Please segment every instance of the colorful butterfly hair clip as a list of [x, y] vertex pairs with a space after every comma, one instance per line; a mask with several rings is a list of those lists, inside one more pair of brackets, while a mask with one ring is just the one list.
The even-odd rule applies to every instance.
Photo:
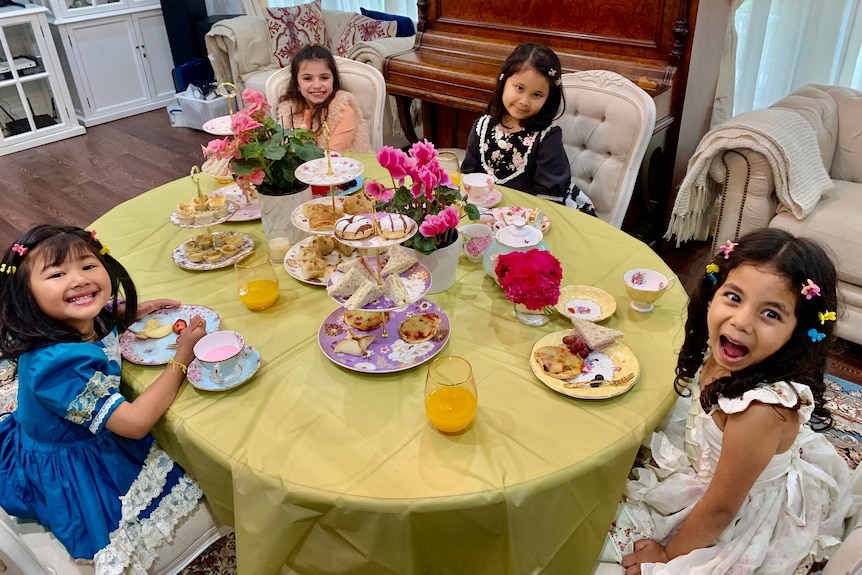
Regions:
[[821, 325], [825, 325], [825, 321], [836, 321], [837, 319], [836, 312], [832, 311], [827, 311], [825, 312], [818, 312], [818, 317], [820, 320]]
[[102, 248], [100, 249], [100, 253], [101, 255], [105, 255], [110, 253], [110, 251], [107, 245], [108, 244], [102, 244]]
[[12, 251], [17, 253], [21, 256], [23, 257], [28, 251], [27, 247], [20, 244], [15, 243], [11, 249]]
[[727, 260], [733, 252], [738, 243], [735, 243], [727, 239], [726, 245], [720, 247], [720, 248], [724, 255], [724, 259]]
[[818, 331], [814, 328], [811, 328], [807, 333], [813, 343], [816, 343], [826, 338], [826, 334]]
[[717, 274], [719, 271], [719, 267], [716, 263], [711, 263], [706, 266], [706, 276], [711, 282], [713, 286], [717, 284]]
[[811, 300], [814, 296], [820, 296], [820, 287], [810, 279], [807, 279], [807, 285], [804, 283], [802, 288], [801, 293], [807, 300]]
[[0, 273], [13, 274], [15, 274], [17, 270], [17, 267], [12, 265], [8, 265], [4, 263], [0, 264]]

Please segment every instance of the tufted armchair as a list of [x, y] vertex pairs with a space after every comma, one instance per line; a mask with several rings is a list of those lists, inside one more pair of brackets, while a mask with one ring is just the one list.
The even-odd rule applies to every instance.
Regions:
[[654, 101], [648, 94], [629, 80], [615, 72], [600, 70], [590, 70], [561, 75], [566, 102], [562, 116], [555, 122], [563, 131], [563, 142], [571, 167], [572, 181], [593, 201], [598, 216], [617, 228], [621, 227], [634, 189], [640, 165], [653, 132], [656, 116]]

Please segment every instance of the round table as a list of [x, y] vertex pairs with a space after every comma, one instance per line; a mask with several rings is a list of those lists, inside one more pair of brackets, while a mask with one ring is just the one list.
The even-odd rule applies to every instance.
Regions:
[[[279, 268], [280, 299], [264, 312], [249, 312], [237, 298], [232, 268], [195, 273], [177, 267], [170, 252], [194, 232], [169, 223], [170, 211], [196, 193], [190, 178], [184, 178], [150, 191], [115, 208], [92, 225], [132, 274], [142, 298], [170, 297], [216, 309], [222, 320], [222, 329], [238, 330], [262, 355], [262, 366], [252, 381], [223, 394], [200, 391], [186, 384], [153, 433], [169, 453], [199, 481], [220, 519], [236, 528], [238, 573], [260, 575], [283, 573], [315, 574], [508, 573], [590, 573], [640, 443], [676, 399], [672, 384], [687, 298], [680, 284], [668, 292], [648, 315], [631, 311], [622, 280], [625, 270], [643, 266], [671, 273], [658, 256], [643, 243], [597, 219], [516, 191], [505, 190], [503, 205], [540, 206], [551, 222], [545, 240], [562, 264], [565, 284], [597, 285], [614, 296], [619, 308], [603, 325], [621, 330], [640, 363], [640, 379], [629, 392], [605, 401], [576, 400], [551, 391], [532, 374], [528, 363], [532, 345], [545, 334], [572, 327], [561, 315], [543, 327], [528, 327], [515, 319], [513, 306], [479, 264], [461, 259], [454, 287], [428, 298], [442, 307], [452, 323], [451, 336], [441, 354], [462, 356], [472, 364], [478, 386], [479, 409], [473, 424], [460, 435], [443, 435], [427, 422], [422, 404], [426, 364], [388, 375], [352, 372], [329, 361], [317, 346], [318, 329], [325, 318], [338, 307], [322, 288], [303, 284]], [[145, 389], [164, 368], [123, 363], [124, 390], [133, 397]], [[260, 221], [218, 226], [245, 232], [266, 249]], [[386, 175], [371, 155], [357, 155], [365, 164], [366, 178]], [[206, 175], [200, 180], [205, 192], [220, 187]]]

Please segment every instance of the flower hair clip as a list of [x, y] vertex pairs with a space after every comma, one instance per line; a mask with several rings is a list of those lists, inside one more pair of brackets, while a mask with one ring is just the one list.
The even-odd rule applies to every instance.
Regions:
[[12, 252], [18, 253], [22, 258], [28, 252], [28, 248], [26, 246], [19, 244], [15, 243], [11, 249]]
[[726, 245], [720, 247], [720, 248], [724, 255], [724, 259], [727, 260], [733, 252], [738, 243], [735, 243], [727, 239]]
[[807, 279], [807, 284], [803, 284], [801, 291], [801, 293], [807, 300], [811, 300], [814, 296], [820, 296], [820, 287], [810, 279]]
[[711, 263], [706, 266], [706, 276], [711, 282], [713, 286], [717, 284], [717, 274], [719, 271], [719, 267], [716, 263]]
[[821, 325], [825, 325], [825, 321], [837, 321], [836, 311], [827, 311], [825, 312], [818, 312], [818, 317], [820, 320]]
[[812, 343], [816, 343], [825, 339], [826, 335], [825, 333], [817, 331], [814, 327], [808, 330], [807, 334], [811, 339]]
[[15, 274], [17, 270], [17, 266], [9, 265], [8, 265], [4, 263], [0, 264], [0, 273], [13, 274]]

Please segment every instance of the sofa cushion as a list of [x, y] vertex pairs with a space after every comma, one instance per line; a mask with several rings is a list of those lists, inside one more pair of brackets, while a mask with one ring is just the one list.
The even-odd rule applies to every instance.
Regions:
[[393, 21], [388, 22], [377, 20], [358, 14], [352, 14], [345, 24], [344, 28], [339, 36], [331, 36], [331, 43], [330, 48], [336, 56], [347, 57], [354, 45], [361, 42], [376, 40], [382, 38], [388, 38], [395, 37], [397, 29], [397, 23]]
[[838, 126], [838, 139], [830, 173], [833, 178], [859, 183], [862, 183], [862, 92], [848, 88], [834, 86], [826, 88], [837, 104]]
[[834, 260], [838, 273], [838, 279], [856, 285], [862, 285], [862, 236], [858, 231], [859, 223], [862, 219], [862, 184], [833, 179], [834, 190], [824, 193], [816, 208], [809, 216], [801, 221], [788, 212], [782, 212], [772, 219], [769, 226], [783, 229], [795, 235], [816, 239], [826, 246]]
[[797, 112], [811, 125], [815, 133], [824, 167], [829, 171], [833, 161], [838, 135], [838, 119], [837, 106], [833, 98], [819, 86], [811, 84], [800, 88], [774, 104], [769, 108], [782, 108]]
[[303, 46], [313, 44], [325, 44], [325, 23], [321, 6], [320, 0], [316, 0], [312, 3], [286, 8], [267, 8], [265, 17], [270, 38], [270, 43], [274, 57], [282, 67], [288, 67], [293, 56]]
[[360, 7], [360, 11], [362, 15], [378, 20], [385, 21], [395, 21], [397, 25], [396, 37], [407, 37], [415, 35], [416, 32], [413, 20], [409, 17], [370, 10]]

